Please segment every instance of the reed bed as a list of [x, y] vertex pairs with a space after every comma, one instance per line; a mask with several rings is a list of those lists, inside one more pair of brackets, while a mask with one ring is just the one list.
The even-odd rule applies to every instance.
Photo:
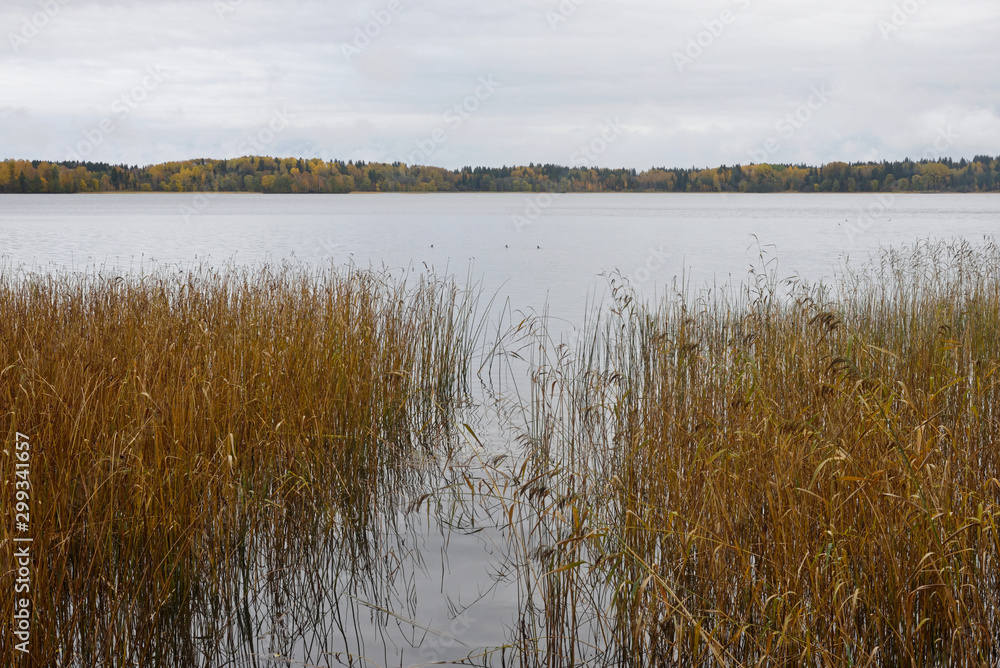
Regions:
[[[380, 643], [389, 624], [415, 630], [409, 655], [444, 658], [447, 639], [423, 628], [409, 578], [426, 565], [414, 538], [422, 531], [490, 536], [494, 587], [516, 582], [521, 613], [500, 646], [469, 649], [466, 665], [569, 666], [976, 666], [1000, 664], [1000, 474], [1000, 246], [957, 242], [887, 251], [869, 265], [847, 270], [830, 286], [778, 280], [774, 269], [753, 274], [743, 288], [678, 294], [653, 307], [637, 301], [627, 285], [614, 282], [612, 302], [572, 346], [552, 343], [544, 319], [517, 318], [486, 348], [474, 296], [445, 281], [422, 279], [413, 284], [373, 272], [283, 266], [114, 276], [0, 273], [0, 433], [4, 434], [2, 509], [13, 507], [15, 431], [32, 439], [32, 658], [37, 666], [215, 666], [392, 664], [395, 649]], [[13, 613], [10, 522], [0, 524], [0, 615]], [[485, 397], [472, 404], [467, 383], [478, 354]], [[18, 666], [10, 634], [0, 635], [0, 661]], [[510, 383], [528, 369], [530, 389]]]
[[[33, 555], [31, 660], [14, 650], [11, 633], [0, 634], [0, 664], [48, 666], [213, 665], [207, 643], [220, 632], [209, 619], [234, 621], [234, 611], [222, 609], [251, 584], [233, 575], [248, 577], [259, 554], [278, 555], [315, 533], [336, 531], [343, 541], [364, 540], [371, 520], [387, 507], [387, 497], [405, 486], [411, 461], [439, 441], [465, 391], [467, 366], [472, 356], [474, 299], [450, 282], [421, 278], [416, 285], [373, 272], [282, 265], [115, 276], [28, 273], [0, 267], [0, 434], [4, 435], [0, 508], [13, 509], [15, 431], [30, 435]], [[0, 616], [9, 621], [13, 613], [12, 527], [0, 522]]]
[[1000, 663], [1000, 470], [1000, 247], [929, 243], [886, 253], [865, 267], [849, 270], [830, 287], [778, 280], [773, 272], [755, 274], [741, 291], [707, 292], [693, 299], [679, 294], [655, 308], [636, 303], [627, 288], [616, 285], [613, 309], [572, 354], [563, 349], [536, 371], [526, 438], [537, 462], [534, 500], [543, 497], [536, 532], [546, 533], [548, 549], [534, 549], [534, 602], [522, 623], [520, 665], [751, 666], [985, 666]]

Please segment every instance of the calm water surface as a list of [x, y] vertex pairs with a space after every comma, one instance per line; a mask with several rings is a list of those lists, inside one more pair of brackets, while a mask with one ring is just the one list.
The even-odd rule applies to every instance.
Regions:
[[[776, 258], [780, 275], [830, 279], [844, 258], [862, 262], [878, 249], [928, 238], [980, 240], [1000, 228], [1000, 197], [989, 195], [896, 195], [890, 202], [875, 195], [585, 195], [463, 194], [313, 196], [140, 194], [134, 195], [0, 196], [0, 253], [5, 264], [45, 270], [114, 267], [144, 272], [159, 266], [297, 261], [313, 264], [333, 262], [455, 275], [462, 281], [469, 275], [513, 309], [540, 310], [544, 305], [569, 328], [581, 323], [589, 305], [604, 296], [612, 272], [624, 273], [645, 298], [664, 293], [682, 272], [696, 285], [742, 280], [750, 267]], [[263, 666], [269, 656], [326, 666], [352, 663], [344, 652], [385, 665], [409, 665], [457, 659], [506, 642], [524, 599], [515, 576], [504, 566], [504, 528], [490, 521], [491, 509], [473, 506], [459, 512], [448, 508], [386, 517], [383, 535], [374, 538], [386, 567], [345, 580], [337, 567], [298, 571], [304, 583], [289, 582], [292, 603], [279, 603], [264, 591], [254, 598], [255, 637], [247, 642]]]
[[778, 261], [780, 273], [814, 279], [831, 276], [842, 259], [862, 260], [879, 248], [927, 238], [963, 237], [972, 241], [995, 233], [1000, 223], [1000, 197], [993, 195], [895, 195], [890, 201], [879, 195], [566, 194], [553, 197], [535, 194], [434, 194], [282, 195], [108, 194], [104, 195], [36, 196], [7, 195], [0, 199], [0, 254], [16, 264], [83, 268], [89, 265], [147, 268], [153, 263], [189, 265], [197, 261], [249, 263], [293, 259], [310, 263], [353, 262], [359, 266], [429, 268], [463, 278], [471, 271], [490, 293], [497, 291], [516, 308], [539, 308], [546, 302], [554, 315], [578, 322], [592, 297], [603, 295], [609, 272], [620, 271], [645, 295], [661, 294], [682, 271], [698, 285], [742, 280], [752, 265], [760, 266], [760, 250]]

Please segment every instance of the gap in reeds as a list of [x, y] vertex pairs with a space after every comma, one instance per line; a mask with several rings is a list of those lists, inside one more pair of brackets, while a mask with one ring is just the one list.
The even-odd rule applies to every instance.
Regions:
[[[27, 431], [45, 448], [34, 463], [45, 558], [36, 569], [44, 662], [55, 665], [265, 665], [268, 658], [370, 666], [371, 636], [392, 624], [413, 629], [414, 642], [440, 630], [424, 629], [400, 573], [426, 566], [404, 537], [418, 531], [490, 532], [499, 563], [494, 582], [516, 582], [522, 611], [497, 647], [470, 648], [467, 665], [719, 666], [754, 665], [879, 666], [994, 665], [1000, 658], [997, 435], [1000, 431], [1000, 247], [956, 242], [892, 250], [826, 286], [780, 280], [770, 263], [739, 288], [678, 293], [650, 306], [616, 280], [610, 301], [570, 346], [553, 342], [545, 318], [510, 317], [487, 343], [472, 293], [435, 279], [407, 282], [368, 272], [279, 267], [116, 278], [3, 274], [0, 279], [0, 403], [0, 432]], [[470, 375], [483, 378], [483, 398], [468, 402]], [[489, 430], [497, 421], [514, 437], [505, 443]], [[512, 378], [527, 368], [531, 383], [513, 386]], [[393, 649], [382, 646], [381, 665], [392, 663]]]

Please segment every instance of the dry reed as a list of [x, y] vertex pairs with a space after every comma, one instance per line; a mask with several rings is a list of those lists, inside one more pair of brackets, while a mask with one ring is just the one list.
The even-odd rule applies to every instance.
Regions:
[[[197, 649], [227, 619], [234, 620], [225, 602], [239, 599], [241, 574], [249, 574], [262, 548], [292, 549], [276, 537], [291, 533], [303, 540], [330, 527], [362, 540], [386, 493], [406, 476], [405, 461], [437, 438], [463, 392], [471, 345], [469, 321], [472, 301], [452, 284], [420, 278], [418, 285], [365, 271], [316, 270], [286, 265], [124, 276], [30, 274], [3, 267], [0, 275], [0, 433], [4, 435], [0, 508], [13, 508], [15, 430], [29, 435], [35, 447], [31, 460], [33, 554], [31, 655], [37, 665], [190, 665], [212, 653]], [[0, 522], [0, 618], [13, 618], [11, 525]], [[0, 634], [0, 663], [15, 665], [26, 658], [13, 650], [13, 636]]]
[[579, 350], [538, 371], [532, 446], [548, 463], [551, 548], [542, 554], [537, 592], [545, 611], [521, 640], [532, 653], [521, 665], [562, 665], [569, 660], [605, 665], [987, 666], [1000, 662], [1000, 533], [1000, 450], [1000, 247], [933, 243], [885, 253], [868, 267], [849, 271], [830, 289], [758, 274], [741, 292], [671, 299], [656, 310], [634, 302], [627, 289], [616, 289], [613, 311]]
[[[469, 655], [480, 664], [648, 666], [979, 666], [1000, 662], [998, 434], [1000, 430], [1000, 247], [955, 242], [888, 251], [872, 264], [845, 273], [831, 289], [756, 273], [742, 290], [673, 297], [655, 308], [636, 302], [628, 288], [617, 284], [609, 310], [574, 347], [550, 346], [543, 322], [520, 321], [488, 351], [481, 369], [508, 371], [498, 358], [532, 361], [531, 393], [492, 402], [512, 423], [521, 420], [523, 452], [490, 450], [470, 433], [482, 460], [453, 479], [414, 465], [415, 454], [442, 452], [476, 349], [472, 302], [449, 284], [422, 281], [414, 287], [366, 272], [317, 272], [291, 267], [116, 278], [5, 274], [0, 277], [0, 434], [28, 433], [40, 448], [33, 454], [35, 646], [38, 665], [252, 665], [258, 660], [255, 632], [267, 617], [276, 645], [288, 649], [313, 625], [359, 634], [359, 620], [341, 620], [333, 592], [371, 589], [372, 610], [384, 616], [400, 594], [375, 583], [393, 549], [389, 519], [436, 505], [445, 525], [473, 528], [492, 523], [508, 539], [501, 570], [520, 583], [522, 613], [506, 645]], [[10, 618], [11, 562], [0, 562], [0, 613]], [[13, 457], [3, 456], [3, 508], [10, 508]], [[10, 636], [0, 638], [0, 657], [11, 657]], [[313, 603], [296, 605], [296, 591]]]

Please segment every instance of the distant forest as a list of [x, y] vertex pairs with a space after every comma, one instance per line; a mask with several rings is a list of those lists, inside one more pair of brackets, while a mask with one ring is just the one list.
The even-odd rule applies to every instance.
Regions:
[[865, 192], [990, 192], [1000, 190], [1000, 157], [977, 156], [973, 159], [852, 163], [832, 162], [820, 167], [779, 164], [734, 165], [708, 169], [656, 168], [644, 171], [531, 164], [518, 167], [448, 169], [423, 166], [312, 159], [251, 157], [223, 160], [201, 159], [139, 167], [87, 162], [55, 162], [8, 160], [0, 163], [0, 193], [163, 192], [349, 193], [354, 192]]

